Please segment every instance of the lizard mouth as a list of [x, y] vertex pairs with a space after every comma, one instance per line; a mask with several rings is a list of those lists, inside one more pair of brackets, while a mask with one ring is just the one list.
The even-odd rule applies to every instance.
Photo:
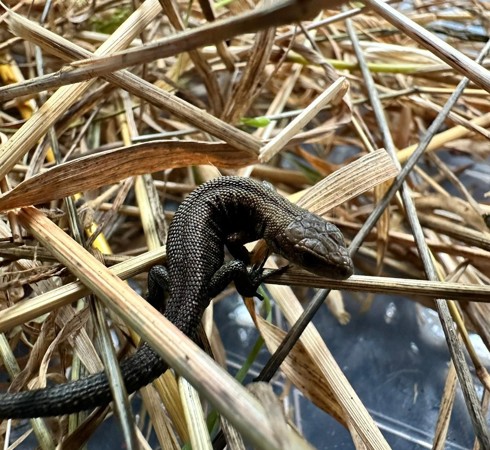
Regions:
[[338, 274], [340, 279], [346, 279], [353, 275], [354, 271], [353, 263], [350, 257], [351, 256], [346, 255], [341, 257], [341, 262], [337, 267], [337, 272]]
[[316, 275], [334, 279], [345, 279], [351, 276], [354, 270], [352, 259], [345, 248], [339, 248], [336, 252], [326, 253], [318, 253], [313, 251], [305, 252], [303, 248], [300, 260], [295, 262]]
[[354, 270], [353, 263], [349, 255], [342, 255], [335, 258], [335, 264], [331, 265], [323, 275], [329, 278], [340, 279], [347, 279], [353, 274]]

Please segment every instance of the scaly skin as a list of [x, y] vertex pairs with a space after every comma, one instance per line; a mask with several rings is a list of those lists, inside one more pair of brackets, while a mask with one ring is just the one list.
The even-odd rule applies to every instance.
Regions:
[[[267, 184], [240, 177], [222, 177], [203, 184], [188, 196], [176, 213], [169, 229], [167, 244], [168, 275], [160, 265], [150, 271], [150, 303], [162, 305], [162, 288], [168, 288], [170, 295], [164, 314], [175, 325], [190, 338], [194, 338], [203, 313], [212, 298], [233, 280], [242, 295], [253, 295], [263, 278], [260, 271], [247, 271], [245, 263], [238, 259], [224, 265], [224, 248], [226, 244], [234, 256], [244, 259], [243, 243], [264, 238], [271, 249], [290, 261], [317, 275], [341, 279], [349, 278], [353, 271], [353, 265], [346, 249], [342, 234], [337, 227], [321, 218], [291, 203], [271, 189]], [[63, 415], [106, 405], [112, 400], [106, 375], [102, 372], [83, 379], [43, 389], [13, 393], [0, 394], [0, 418], [27, 418]], [[132, 393], [152, 381], [167, 369], [167, 364], [145, 343], [136, 353], [122, 362], [121, 371], [128, 393]]]

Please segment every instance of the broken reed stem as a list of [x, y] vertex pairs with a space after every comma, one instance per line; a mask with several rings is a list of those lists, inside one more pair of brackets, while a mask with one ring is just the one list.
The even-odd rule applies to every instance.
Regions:
[[[285, 273], [278, 275], [271, 275], [266, 282], [273, 284], [339, 289], [354, 291], [385, 293], [404, 296], [423, 296], [432, 298], [443, 296], [460, 301], [490, 302], [490, 294], [486, 286], [419, 280], [415, 280], [384, 277], [376, 277], [355, 275], [347, 280], [334, 280], [320, 277], [298, 269], [291, 268]], [[9, 308], [0, 311], [0, 332], [4, 332], [61, 306], [68, 304], [90, 292], [81, 282], [76, 281], [33, 298], [21, 301]], [[146, 271], [152, 266], [161, 262], [165, 255], [165, 248], [160, 248], [115, 265], [109, 269], [121, 279], [125, 279]]]

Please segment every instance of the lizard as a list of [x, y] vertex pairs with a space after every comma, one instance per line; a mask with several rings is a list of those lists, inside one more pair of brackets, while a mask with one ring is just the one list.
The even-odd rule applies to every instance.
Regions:
[[[243, 244], [263, 238], [272, 251], [286, 258], [290, 262], [318, 275], [344, 280], [353, 273], [353, 264], [345, 245], [343, 235], [336, 226], [317, 215], [290, 202], [279, 194], [269, 184], [242, 177], [226, 176], [206, 182], [193, 191], [179, 206], [169, 227], [167, 242], [167, 268], [158, 264], [149, 270], [148, 299], [151, 304], [161, 307], [165, 316], [185, 334], [195, 340], [202, 315], [212, 299], [233, 280], [240, 295], [253, 296], [261, 283], [269, 274], [261, 268], [247, 268], [248, 253]], [[106, 373], [100, 372], [81, 379], [39, 389], [0, 394], [0, 418], [27, 418], [57, 416], [91, 409], [108, 404], [112, 399]], [[167, 370], [168, 366], [148, 344], [144, 343], [136, 352], [121, 362], [121, 373], [129, 394], [148, 384]], [[235, 259], [225, 262], [225, 245]], [[162, 308], [164, 291], [170, 295]]]

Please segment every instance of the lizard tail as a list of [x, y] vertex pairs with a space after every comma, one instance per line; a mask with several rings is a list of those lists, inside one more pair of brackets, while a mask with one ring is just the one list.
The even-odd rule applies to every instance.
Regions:
[[[11, 419], [46, 417], [68, 414], [91, 409], [108, 404], [112, 399], [108, 380], [105, 372], [100, 372], [82, 379], [42, 389], [12, 393], [0, 394], [0, 419], [13, 418]], [[165, 371], [169, 367], [146, 343], [139, 348], [135, 354], [124, 360], [121, 364], [121, 372], [128, 394], [132, 393], [151, 382]]]

